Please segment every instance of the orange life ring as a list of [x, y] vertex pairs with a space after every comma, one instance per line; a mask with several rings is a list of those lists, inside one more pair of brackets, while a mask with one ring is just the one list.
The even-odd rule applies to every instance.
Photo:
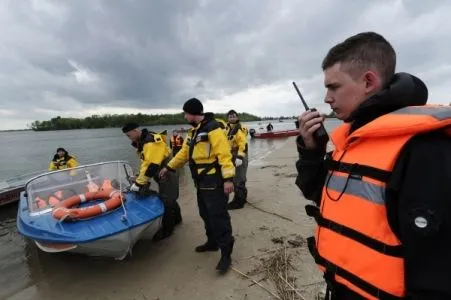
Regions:
[[[62, 201], [53, 209], [52, 214], [53, 217], [59, 220], [64, 219], [74, 220], [75, 219], [84, 219], [94, 217], [111, 210], [118, 208], [122, 204], [121, 193], [119, 190], [111, 189], [105, 189], [94, 192], [90, 192], [70, 197]], [[91, 206], [79, 208], [72, 208], [73, 206], [78, 205], [87, 201], [99, 200], [100, 199], [106, 200], [104, 202]]]

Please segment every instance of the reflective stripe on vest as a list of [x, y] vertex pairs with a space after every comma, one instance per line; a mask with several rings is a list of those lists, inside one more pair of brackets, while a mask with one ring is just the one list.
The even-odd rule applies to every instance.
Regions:
[[326, 280], [339, 283], [368, 299], [402, 299], [405, 295], [404, 272], [404, 262], [401, 243], [389, 226], [385, 204], [385, 189], [396, 160], [404, 145], [415, 135], [444, 128], [451, 136], [451, 107], [423, 106], [419, 107], [407, 107], [382, 116], [355, 131], [349, 135], [349, 123], [336, 128], [331, 137], [336, 149], [326, 163], [330, 168], [323, 191], [320, 208], [310, 206], [306, 208], [308, 215], [315, 217], [318, 224], [316, 239], [310, 239], [309, 247], [317, 262], [325, 273]]

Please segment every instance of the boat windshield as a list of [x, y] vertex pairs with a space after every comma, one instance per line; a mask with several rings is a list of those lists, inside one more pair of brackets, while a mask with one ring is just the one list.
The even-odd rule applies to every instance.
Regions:
[[25, 187], [28, 203], [28, 208], [31, 213], [42, 213], [51, 211], [53, 206], [62, 200], [72, 196], [85, 193], [89, 191], [96, 191], [102, 188], [108, 188], [123, 189], [129, 186], [128, 177], [133, 174], [132, 169], [128, 162], [122, 161], [113, 161], [80, 166], [75, 168], [55, 171], [45, 173], [31, 179], [27, 182]]

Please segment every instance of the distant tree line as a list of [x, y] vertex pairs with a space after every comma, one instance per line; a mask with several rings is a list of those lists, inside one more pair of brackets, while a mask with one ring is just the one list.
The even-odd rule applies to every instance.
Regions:
[[[278, 117], [262, 117], [261, 120], [274, 120], [276, 119], [281, 120], [285, 120], [296, 119], [299, 117], [297, 116], [282, 116]], [[330, 113], [326, 114], [324, 114], [325, 118], [336, 118], [335, 114], [332, 110]]]
[[[46, 121], [34, 121], [30, 126], [32, 130], [37, 131], [63, 130], [78, 129], [111, 128], [118, 128], [129, 122], [136, 122], [142, 126], [165, 125], [170, 125], [185, 124], [184, 113], [172, 114], [164, 114], [150, 115], [138, 113], [139, 114], [116, 114], [94, 115], [84, 118], [63, 118], [58, 116]], [[249, 121], [259, 121], [261, 118], [251, 114], [245, 113], [239, 113], [240, 120], [244, 122]], [[219, 113], [214, 115], [227, 121], [226, 113]]]

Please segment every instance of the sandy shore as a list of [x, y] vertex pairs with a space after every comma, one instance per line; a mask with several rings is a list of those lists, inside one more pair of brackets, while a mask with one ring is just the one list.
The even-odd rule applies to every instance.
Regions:
[[[195, 246], [205, 241], [203, 223], [198, 214], [194, 191], [189, 173], [186, 168], [181, 177], [182, 186], [180, 202], [183, 216], [183, 223], [169, 239], [156, 243], [141, 242], [136, 245], [131, 259], [120, 262], [105, 262], [98, 259], [63, 256], [54, 256], [41, 253], [30, 259], [30, 264], [41, 264], [33, 269], [46, 274], [30, 274], [34, 283], [7, 299], [78, 299], [148, 300], [186, 299], [277, 299], [263, 288], [232, 270], [223, 276], [218, 275], [214, 269], [221, 253], [197, 253], [193, 250]], [[280, 150], [267, 156], [263, 165], [250, 167], [248, 173], [249, 204], [244, 209], [231, 211], [233, 229], [236, 240], [233, 256], [233, 268], [247, 274], [273, 293], [278, 294], [272, 282], [261, 270], [261, 260], [270, 258], [279, 247], [286, 248], [287, 256], [292, 256], [292, 263], [296, 268], [292, 275], [295, 279], [298, 291], [305, 299], [313, 299], [320, 288], [321, 277], [304, 243], [304, 238], [311, 235], [314, 223], [304, 212], [304, 205], [308, 203], [294, 184], [296, 174], [295, 163], [297, 156], [293, 137]], [[51, 265], [45, 263], [51, 260]]]

